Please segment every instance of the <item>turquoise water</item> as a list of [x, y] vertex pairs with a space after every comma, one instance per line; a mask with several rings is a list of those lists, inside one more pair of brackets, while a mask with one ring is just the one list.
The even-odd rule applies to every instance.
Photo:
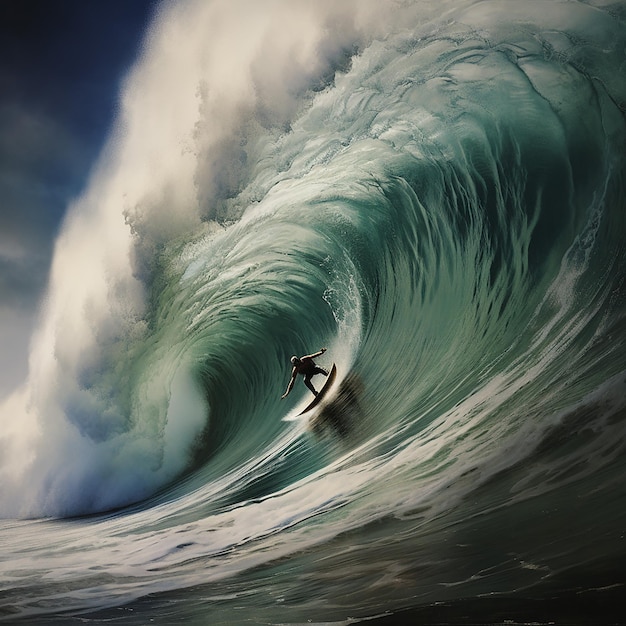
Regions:
[[[378, 2], [342, 6], [175, 4], [162, 11], [122, 92], [119, 124], [84, 196], [74, 203], [59, 239], [27, 385], [1, 407], [9, 426], [0, 441], [1, 620], [37, 622], [294, 623], [431, 616], [452, 620], [565, 619], [574, 602], [623, 587], [626, 395], [625, 246], [625, 4], [604, 2]], [[331, 403], [308, 419], [284, 421], [307, 404], [310, 395], [300, 380], [287, 400], [280, 399], [289, 378], [289, 357], [324, 347], [320, 365], [338, 364], [338, 383]]]

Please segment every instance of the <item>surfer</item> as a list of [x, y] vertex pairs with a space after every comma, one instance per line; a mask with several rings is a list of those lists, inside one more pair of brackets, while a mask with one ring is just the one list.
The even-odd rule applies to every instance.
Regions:
[[282, 400], [289, 394], [292, 389], [298, 374], [304, 375], [304, 383], [311, 392], [317, 397], [318, 393], [311, 381], [312, 375], [321, 374], [328, 377], [328, 371], [316, 365], [313, 359], [321, 355], [326, 352], [326, 348], [322, 348], [319, 352], [313, 354], [300, 357], [292, 356], [290, 360], [293, 366], [290, 380], [286, 391], [281, 397]]

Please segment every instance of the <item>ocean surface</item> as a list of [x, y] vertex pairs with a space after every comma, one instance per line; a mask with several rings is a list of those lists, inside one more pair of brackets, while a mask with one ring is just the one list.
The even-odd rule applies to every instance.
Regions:
[[[147, 33], [143, 52], [123, 83], [116, 126], [82, 196], [71, 205], [56, 244], [48, 291], [32, 346], [29, 380], [0, 406], [0, 621], [14, 624], [345, 624], [374, 619], [376, 623], [626, 623], [621, 606], [626, 570], [626, 3], [601, 0], [249, 2], [166, 2]], [[337, 383], [323, 408], [289, 422], [312, 398], [300, 379], [285, 400], [291, 357], [324, 348], [320, 366], [338, 365]]]

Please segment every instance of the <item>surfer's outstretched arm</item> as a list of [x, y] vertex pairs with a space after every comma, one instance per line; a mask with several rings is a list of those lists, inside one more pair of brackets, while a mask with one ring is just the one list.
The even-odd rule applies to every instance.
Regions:
[[313, 359], [321, 355], [326, 352], [327, 349], [324, 347], [319, 351], [313, 354], [301, 357], [301, 360], [308, 359]]
[[291, 378], [288, 385], [286, 392], [281, 396], [281, 399], [283, 399], [289, 394], [292, 389], [296, 379], [297, 375], [297, 369], [294, 367], [292, 370]]

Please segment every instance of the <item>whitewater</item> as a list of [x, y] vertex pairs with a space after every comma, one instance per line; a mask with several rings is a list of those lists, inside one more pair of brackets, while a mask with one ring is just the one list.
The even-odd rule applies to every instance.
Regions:
[[[626, 486], [626, 3], [606, 0], [446, 0], [305, 1], [184, 0], [161, 3], [137, 60], [121, 88], [117, 121], [82, 195], [70, 205], [58, 239], [30, 355], [28, 381], [0, 404], [0, 621], [31, 624], [116, 623], [275, 624], [434, 621], [598, 623], [617, 606], [626, 582]], [[311, 398], [301, 379], [285, 400], [291, 357], [325, 348], [320, 366], [338, 365], [333, 399], [309, 417], [288, 422]]]

